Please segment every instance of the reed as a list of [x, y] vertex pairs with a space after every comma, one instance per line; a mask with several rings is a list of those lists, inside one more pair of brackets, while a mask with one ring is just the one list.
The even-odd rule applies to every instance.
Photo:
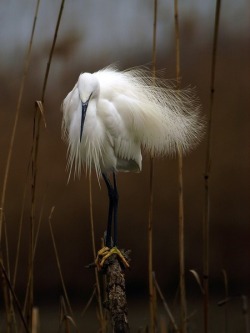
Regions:
[[52, 217], [55, 207], [52, 207], [51, 210], [49, 217], [49, 225], [52, 241], [53, 246], [56, 259], [56, 262], [58, 270], [60, 277], [62, 287], [65, 300], [66, 300], [66, 303], [63, 303], [67, 305], [67, 313], [70, 313], [71, 317], [73, 317], [73, 313], [71, 305], [69, 299], [65, 283], [64, 281], [61, 267], [59, 257], [57, 248], [54, 234], [51, 221], [52, 219]]
[[[36, 8], [31, 35], [24, 66], [18, 98], [15, 116], [8, 149], [6, 166], [4, 172], [3, 185], [0, 203], [0, 266], [3, 294], [3, 301], [5, 305], [5, 314], [7, 318], [6, 332], [39, 332], [39, 320], [38, 311], [33, 305], [33, 293], [34, 287], [33, 278], [36, 253], [40, 227], [42, 220], [44, 204], [40, 210], [40, 216], [36, 218], [39, 213], [36, 208], [37, 186], [37, 178], [39, 171], [39, 165], [38, 160], [41, 123], [46, 125], [44, 107], [46, 89], [58, 31], [64, 4], [62, 0], [57, 23], [48, 61], [42, 89], [41, 100], [36, 101], [34, 120], [32, 154], [29, 162], [22, 206], [15, 257], [14, 272], [11, 271], [11, 249], [8, 244], [11, 235], [7, 231], [8, 226], [5, 219], [6, 193], [8, 186], [9, 173], [19, 116], [21, 111], [22, 99], [26, 78], [29, 68], [29, 64], [37, 18], [40, 0], [37, 0]], [[183, 188], [183, 159], [182, 152], [178, 151], [178, 187], [179, 217], [179, 271], [180, 293], [180, 322], [174, 316], [164, 296], [164, 290], [160, 288], [154, 273], [153, 249], [154, 245], [153, 236], [153, 216], [155, 167], [153, 158], [150, 162], [149, 185], [148, 236], [148, 276], [143, 277], [149, 281], [149, 292], [150, 324], [149, 329], [139, 331], [152, 333], [158, 331], [162, 333], [171, 332], [183, 333], [188, 331], [192, 332], [192, 327], [187, 326], [187, 313], [185, 275], [185, 234]], [[211, 187], [210, 180], [212, 156], [213, 121], [215, 92], [216, 60], [217, 55], [220, 13], [221, 0], [217, 0], [215, 16], [210, 84], [210, 100], [207, 131], [208, 135], [205, 155], [204, 188], [203, 241], [203, 274], [199, 276], [196, 270], [190, 270], [201, 291], [203, 299], [203, 332], [208, 333], [213, 325], [213, 314], [211, 309], [211, 320], [209, 307], [210, 293], [210, 261], [209, 257], [210, 249], [210, 199]], [[18, 281], [19, 260], [21, 245], [21, 235], [23, 227], [24, 211], [28, 181], [32, 166], [32, 191], [30, 221], [29, 262], [27, 284], [28, 293], [24, 301], [24, 307], [18, 296], [18, 292], [14, 289]], [[52, 219], [54, 208], [52, 207], [48, 220], [49, 229], [62, 289], [62, 296], [60, 302], [59, 332], [78, 332], [64, 279], [63, 273], [56, 242], [56, 236], [53, 229]], [[244, 332], [250, 333], [248, 299], [246, 295], [240, 295], [230, 298], [228, 288], [228, 277], [226, 271], [222, 270], [224, 285], [224, 300], [217, 304], [224, 306], [223, 328], [225, 333], [229, 332], [232, 321], [231, 314], [231, 301], [235, 300], [240, 303], [236, 316], [241, 317], [239, 327], [244, 325]], [[83, 311], [84, 315], [95, 297], [97, 298], [98, 309], [96, 317], [100, 323], [100, 332], [104, 333], [109, 329], [102, 300], [100, 278], [95, 269], [95, 284], [92, 294]], [[179, 16], [178, 11], [178, 0], [174, 0], [176, 77], [176, 85], [179, 90], [181, 83]], [[91, 233], [93, 257], [96, 258], [95, 236], [93, 210], [93, 199], [91, 178], [89, 178], [89, 198]], [[156, 69], [157, 2], [157, 1], [154, 0], [153, 45], [152, 58], [152, 76], [154, 77]], [[161, 301], [165, 312], [156, 311], [156, 296]], [[162, 316], [158, 326], [157, 318], [158, 315]], [[30, 315], [26, 315], [30, 310]]]
[[165, 310], [172, 326], [174, 331], [174, 332], [179, 333], [180, 331], [177, 325], [173, 315], [170, 309], [164, 296], [156, 279], [155, 273], [153, 271], [153, 276], [154, 284], [162, 302]]
[[2, 227], [4, 211], [5, 203], [6, 192], [9, 174], [10, 164], [12, 156], [14, 142], [16, 134], [16, 130], [19, 118], [24, 89], [27, 75], [29, 68], [32, 48], [34, 35], [36, 26], [38, 12], [39, 10], [40, 0], [37, 0], [37, 2], [34, 16], [30, 39], [28, 46], [27, 53], [25, 59], [24, 67], [19, 90], [18, 98], [15, 115], [12, 131], [8, 152], [6, 164], [4, 177], [3, 186], [1, 194], [0, 217], [0, 246], [1, 248], [2, 231]]
[[[228, 285], [228, 278], [227, 273], [225, 269], [222, 269], [223, 278], [224, 286], [224, 290], [225, 296], [224, 294], [225, 299], [227, 299], [229, 298]], [[225, 303], [224, 308], [224, 332], [227, 333], [228, 331], [228, 307], [227, 303]]]
[[[17, 103], [13, 125], [11, 135], [7, 156], [4, 176], [3, 181], [3, 186], [1, 194], [0, 209], [0, 252], [1, 262], [3, 262], [2, 253], [2, 231], [4, 215], [5, 203], [7, 186], [8, 182], [9, 174], [10, 167], [17, 127], [18, 122], [21, 108], [26, 79], [29, 68], [32, 48], [37, 18], [40, 2], [40, 0], [37, 0], [36, 6], [31, 33], [24, 64], [23, 72], [22, 76], [19, 90]], [[4, 299], [7, 315], [7, 326], [10, 327], [11, 325], [11, 318], [14, 314], [13, 310], [12, 295], [7, 288], [8, 282], [3, 280], [7, 277], [3, 273], [2, 277], [3, 281], [2, 282], [3, 289]], [[9, 265], [8, 261], [6, 265]]]
[[[179, 207], [178, 212], [179, 216], [178, 220], [179, 224], [179, 272], [180, 294], [180, 309], [181, 331], [183, 333], [187, 333], [187, 325], [186, 321], [187, 315], [186, 292], [185, 279], [185, 239], [184, 234], [185, 230], [184, 219], [184, 203], [183, 180], [183, 156], [182, 151], [180, 147], [178, 147], [178, 205]], [[180, 88], [181, 77], [180, 60], [180, 37], [178, 4], [178, 0], [174, 0], [174, 10], [175, 32], [175, 43], [176, 75], [176, 89], [179, 90]]]
[[[150, 317], [149, 332], [152, 333], [156, 332], [156, 297], [153, 279], [153, 197], [154, 199], [153, 192], [154, 164], [154, 159], [150, 157], [150, 163], [149, 186], [149, 200], [148, 223], [148, 270], [149, 292], [149, 303]], [[152, 75], [154, 79], [156, 72], [156, 46], [157, 24], [157, 13], [158, 1], [154, 0], [154, 9], [153, 30], [153, 34], [152, 57]]]
[[203, 280], [204, 298], [203, 302], [204, 324], [204, 332], [208, 333], [209, 329], [209, 269], [210, 235], [210, 182], [211, 164], [212, 144], [211, 146], [212, 130], [213, 130], [212, 123], [214, 101], [215, 85], [215, 72], [216, 66], [217, 44], [219, 27], [220, 13], [220, 7], [221, 1], [217, 0], [216, 5], [215, 17], [214, 32], [213, 40], [212, 61], [211, 69], [210, 88], [210, 101], [208, 119], [207, 137], [206, 156], [205, 160], [204, 181], [204, 207], [203, 230]]
[[[98, 315], [100, 326], [100, 331], [101, 333], [105, 333], [106, 331], [107, 324], [105, 318], [102, 303], [102, 298], [100, 284], [97, 267], [95, 267], [95, 287], [96, 285], [95, 290], [97, 298], [98, 306]], [[92, 246], [93, 258], [95, 261], [97, 254], [96, 256], [95, 236], [94, 224], [93, 211], [93, 200], [92, 191], [91, 172], [89, 175], [89, 198], [90, 218], [91, 236]]]
[[44, 110], [43, 106], [44, 104], [47, 85], [50, 69], [51, 63], [53, 56], [59, 28], [63, 11], [64, 5], [65, 0], [62, 0], [58, 15], [57, 21], [48, 60], [45, 73], [41, 95], [40, 101], [36, 101], [35, 107], [34, 122], [33, 128], [32, 159], [32, 173], [31, 196], [31, 200], [30, 223], [30, 239], [29, 244], [30, 248], [29, 265], [29, 272], [31, 272], [30, 287], [28, 292], [27, 315], [30, 328], [32, 327], [31, 318], [32, 318], [33, 298], [33, 291], [34, 287], [33, 276], [34, 266], [33, 268], [34, 246], [34, 237], [35, 215], [36, 187], [37, 183], [38, 163], [38, 159], [39, 145], [40, 135], [41, 119], [44, 119]]
[[74, 332], [79, 332], [78, 328], [73, 318], [68, 313], [68, 307], [65, 302], [64, 298], [62, 295], [60, 302], [60, 320], [59, 331], [58, 329], [59, 333], [64, 325], [64, 332], [66, 333], [70, 333], [71, 331], [70, 329], [71, 325], [74, 329]]
[[[1, 260], [0, 263], [2, 274], [5, 278], [6, 284], [8, 288], [9, 293], [10, 292], [16, 306], [25, 330], [28, 333], [30, 332], [26, 321], [19, 301], [15, 293], [15, 292], [5, 268]], [[14, 316], [11, 316], [10, 318], [11, 322], [7, 322], [7, 331], [10, 332], [12, 331], [12, 326], [13, 328], [13, 329], [17, 330], [17, 328]], [[7, 317], [9, 315], [8, 311], [7, 313]], [[15, 308], [10, 309], [13, 310], [13, 309]]]

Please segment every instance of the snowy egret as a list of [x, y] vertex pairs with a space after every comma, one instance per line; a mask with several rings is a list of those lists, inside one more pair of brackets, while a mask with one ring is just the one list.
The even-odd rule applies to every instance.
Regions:
[[[106, 250], [102, 251], [102, 255], [107, 256], [112, 244], [111, 239], [113, 226], [113, 249], [117, 250], [117, 220], [118, 194], [116, 180], [116, 173], [120, 171], [129, 172], [127, 171], [139, 172], [142, 167], [142, 150], [148, 151], [151, 156], [174, 154], [179, 148], [185, 153], [198, 142], [201, 136], [203, 126], [199, 116], [199, 107], [189, 91], [177, 91], [162, 79], [158, 78], [152, 78], [149, 71], [139, 68], [120, 71], [113, 67], [107, 67], [92, 74], [88, 73], [81, 73], [73, 89], [65, 98], [62, 106], [63, 114], [62, 129], [63, 135], [68, 144], [68, 158], [69, 176], [72, 171], [79, 176], [83, 165], [89, 173], [94, 167], [98, 178], [102, 175], [107, 187], [109, 198], [109, 211], [105, 246]], [[108, 177], [112, 173], [113, 185]]]

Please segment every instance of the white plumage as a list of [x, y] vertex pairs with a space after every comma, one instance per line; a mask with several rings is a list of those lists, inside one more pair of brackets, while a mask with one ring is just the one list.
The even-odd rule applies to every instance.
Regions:
[[163, 80], [158, 78], [153, 79], [148, 71], [141, 69], [132, 69], [121, 72], [112, 67], [108, 67], [92, 74], [88, 73], [81, 74], [76, 84], [63, 101], [63, 117], [62, 128], [64, 137], [68, 144], [68, 165], [70, 170], [79, 175], [84, 164], [87, 170], [94, 168], [98, 177], [103, 173], [122, 171], [140, 171], [142, 166], [142, 148], [152, 156], [174, 154], [179, 148], [185, 153], [198, 142], [201, 136], [203, 127], [199, 114], [199, 108], [190, 91], [177, 91]]

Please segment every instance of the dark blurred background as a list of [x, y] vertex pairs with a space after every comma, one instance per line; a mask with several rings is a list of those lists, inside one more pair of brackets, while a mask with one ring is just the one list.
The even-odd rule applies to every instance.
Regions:
[[[94, 284], [94, 272], [84, 269], [85, 265], [93, 261], [90, 230], [88, 178], [82, 173], [81, 179], [71, 179], [67, 185], [66, 158], [67, 148], [61, 140], [61, 102], [74, 85], [80, 72], [96, 70], [115, 62], [121, 70], [132, 66], [150, 64], [152, 56], [153, 1], [66, 1], [51, 67], [45, 99], [45, 115], [47, 127], [41, 126], [38, 167], [36, 211], [36, 224], [42, 209], [43, 213], [35, 261], [35, 302], [44, 299], [58, 299], [61, 288], [48, 222], [51, 207], [55, 206], [52, 222], [65, 282], [71, 297], [87, 301]], [[211, 187], [210, 280], [211, 292], [223, 296], [223, 276], [221, 270], [225, 268], [229, 279], [229, 292], [234, 295], [249, 293], [250, 269], [250, 245], [249, 222], [250, 214], [249, 193], [250, 47], [250, 5], [248, 0], [222, 2], [216, 71], [212, 143]], [[51, 1], [45, 0], [41, 2], [35, 34], [30, 67], [26, 83], [10, 170], [5, 207], [11, 274], [13, 270], [24, 187], [27, 181], [28, 191], [25, 206], [20, 262], [18, 267], [17, 290], [22, 295], [27, 280], [31, 174], [26, 179], [32, 141], [32, 131], [35, 101], [40, 99], [45, 71], [60, 5], [60, 0]], [[0, 6], [0, 95], [0, 189], [2, 189], [4, 173], [24, 62], [35, 10], [35, 1], [22, 0], [18, 1], [1, 1]], [[173, 296], [178, 287], [178, 207], [177, 158], [163, 158], [155, 161], [153, 226], [154, 250], [154, 268], [160, 284], [167, 296]], [[147, 296], [147, 233], [149, 190], [149, 159], [145, 155], [141, 174], [119, 174], [118, 183], [120, 194], [119, 227], [119, 246], [131, 249], [131, 269], [127, 274], [127, 287], [130, 294]], [[195, 86], [205, 117], [208, 113], [215, 1], [188, 0], [179, 3], [182, 87]], [[188, 269], [194, 269], [202, 275], [202, 227], [204, 200], [203, 174], [204, 170], [206, 141], [206, 136], [199, 147], [184, 159], [185, 246], [187, 297], [199, 292], [199, 287]], [[173, 1], [159, 1], [157, 31], [157, 69], [165, 69], [165, 77], [175, 79], [175, 51]], [[93, 173], [93, 197], [96, 244], [98, 249], [106, 224], [108, 203], [105, 186], [102, 181], [100, 189]]]

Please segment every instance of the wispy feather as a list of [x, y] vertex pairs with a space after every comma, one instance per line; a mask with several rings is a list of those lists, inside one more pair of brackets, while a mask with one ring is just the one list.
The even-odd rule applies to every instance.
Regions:
[[[167, 80], [152, 77], [149, 71], [139, 68], [130, 69], [125, 71], [119, 71], [115, 68], [110, 66], [92, 74], [87, 73], [81, 74], [75, 86], [65, 99], [62, 106], [63, 112], [62, 133], [68, 144], [68, 166], [70, 174], [80, 175], [82, 165], [88, 170], [94, 168], [98, 178], [102, 172], [106, 173], [112, 171], [141, 171], [141, 152], [142, 148], [152, 156], [175, 154], [179, 148], [185, 153], [197, 145], [202, 136], [204, 126], [200, 114], [200, 107], [191, 88], [180, 91], [175, 89]], [[86, 103], [88, 101], [86, 116], [84, 121], [82, 141], [80, 143], [80, 129], [82, 113], [82, 103]]]

